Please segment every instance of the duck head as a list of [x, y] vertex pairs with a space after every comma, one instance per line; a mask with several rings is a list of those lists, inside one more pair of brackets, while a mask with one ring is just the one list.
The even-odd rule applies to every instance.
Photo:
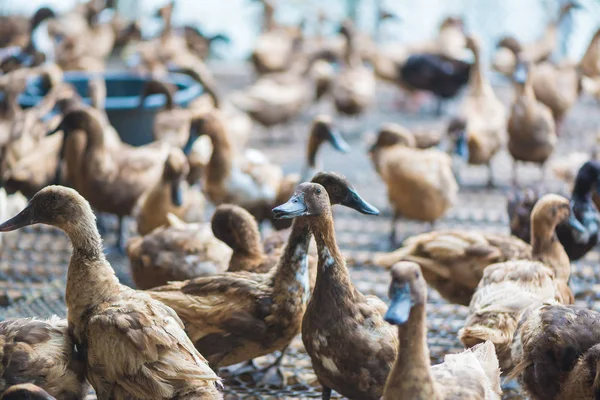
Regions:
[[534, 241], [534, 230], [537, 229], [554, 233], [556, 226], [564, 221], [573, 233], [576, 242], [581, 243], [586, 243], [589, 239], [590, 235], [580, 221], [578, 221], [573, 212], [569, 200], [562, 196], [554, 194], [546, 194], [538, 200], [533, 208], [531, 215], [532, 235], [532, 244]]
[[0, 400], [57, 400], [43, 389], [33, 384], [29, 383], [14, 385], [5, 390], [3, 394], [0, 398]]
[[376, 152], [378, 150], [396, 145], [401, 145], [412, 148], [416, 147], [416, 141], [412, 133], [405, 128], [397, 124], [385, 124], [380, 129], [376, 140], [369, 149], [369, 154]]
[[379, 215], [379, 210], [375, 207], [363, 199], [353, 187], [345, 176], [334, 172], [318, 172], [313, 178], [311, 182], [319, 184], [324, 187], [328, 194], [331, 204], [339, 204], [353, 209], [361, 213], [369, 215]]
[[425, 305], [427, 293], [426, 290], [426, 283], [424, 279], [419, 265], [413, 262], [399, 262], [392, 267], [391, 272], [392, 280], [389, 290], [389, 295], [391, 302], [387, 312], [384, 318], [388, 323], [395, 325], [403, 325], [408, 321], [411, 310], [415, 305]]
[[520, 43], [515, 37], [511, 36], [505, 36], [497, 43], [496, 47], [499, 48], [505, 48], [511, 51], [515, 56], [519, 54], [522, 50], [522, 47]]
[[189, 172], [189, 165], [187, 159], [182, 150], [176, 148], [172, 148], [165, 162], [162, 178], [164, 182], [170, 183], [171, 201], [174, 206], [179, 207], [183, 205], [183, 183]]
[[190, 131], [188, 140], [183, 149], [184, 153], [186, 156], [190, 154], [196, 140], [203, 135], [207, 135], [211, 137], [211, 140], [215, 140], [215, 136], [219, 136], [222, 141], [228, 141], [228, 136], [224, 133], [225, 128], [221, 119], [219, 112], [216, 110], [209, 110], [198, 115], [193, 118], [190, 125]]
[[316, 155], [322, 143], [328, 142], [332, 145], [334, 149], [342, 153], [346, 153], [349, 152], [350, 148], [349, 144], [345, 141], [339, 132], [333, 128], [331, 117], [324, 115], [320, 115], [315, 118], [312, 125], [309, 137], [307, 155], [308, 153], [308, 162], [309, 166], [314, 168], [316, 165]]
[[230, 204], [222, 204], [217, 207], [211, 219], [211, 226], [214, 236], [229, 246], [235, 252], [241, 252], [247, 254], [258, 254], [262, 253], [262, 245], [257, 223], [254, 217], [246, 210], [239, 206]]
[[53, 185], [44, 188], [35, 194], [26, 207], [18, 214], [0, 225], [0, 232], [12, 231], [20, 228], [39, 223], [54, 226], [66, 230], [73, 224], [77, 224], [79, 219], [86, 215], [94, 215], [89, 204], [78, 192], [73, 189], [61, 186]]
[[463, 118], [453, 118], [450, 122], [448, 126], [447, 131], [448, 136], [453, 144], [451, 152], [456, 155], [460, 158], [464, 160], [468, 160], [469, 156], [468, 136], [466, 129], [466, 120]]
[[[103, 141], [103, 130], [101, 125], [93, 115], [88, 111], [82, 108], [76, 108], [68, 111], [55, 129], [47, 133], [47, 135], [52, 135], [60, 131], [63, 131], [63, 139], [59, 153], [59, 159], [62, 160], [65, 152], [67, 139], [72, 132], [79, 130], [86, 132], [88, 135], [88, 145], [96, 141]], [[61, 173], [62, 169], [59, 161], [55, 176], [55, 183], [59, 183], [61, 180]]]
[[306, 182], [299, 185], [291, 198], [285, 203], [277, 207], [272, 210], [275, 219], [289, 219], [298, 217], [321, 216], [330, 213], [330, 202], [328, 194], [324, 187], [319, 184]]
[[590, 160], [583, 164], [579, 170], [576, 177], [572, 196], [574, 200], [591, 200], [589, 197], [591, 193], [595, 188], [596, 193], [600, 194], [600, 161], [594, 160]]

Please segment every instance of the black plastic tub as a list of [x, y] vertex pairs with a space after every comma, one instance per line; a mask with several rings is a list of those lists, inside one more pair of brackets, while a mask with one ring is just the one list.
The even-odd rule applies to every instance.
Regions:
[[[147, 97], [143, 108], [139, 108], [140, 98], [145, 82], [149, 79], [149, 76], [126, 72], [108, 72], [103, 74], [106, 83], [107, 95], [105, 103], [106, 112], [111, 123], [115, 128], [124, 142], [137, 146], [149, 143], [153, 140], [152, 131], [153, 120], [155, 115], [165, 104], [166, 100], [163, 94], [154, 94]], [[194, 99], [204, 92], [202, 86], [190, 77], [184, 74], [170, 73], [165, 79], [176, 85], [178, 89], [173, 98], [175, 104], [180, 107], [185, 107]], [[64, 81], [72, 84], [85, 102], [90, 103], [90, 99], [88, 95], [88, 82], [91, 77], [96, 76], [85, 72], [73, 71], [64, 73]], [[38, 104], [46, 93], [42, 88], [40, 79], [36, 78], [28, 82], [27, 88], [19, 98], [21, 106], [27, 108]]]

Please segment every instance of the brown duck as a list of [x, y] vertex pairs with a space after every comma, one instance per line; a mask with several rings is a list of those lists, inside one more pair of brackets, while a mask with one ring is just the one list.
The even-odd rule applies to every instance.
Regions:
[[68, 331], [67, 321], [54, 316], [48, 320], [40, 320], [29, 318], [10, 319], [0, 323], [0, 358], [2, 362], [0, 366], [0, 393], [4, 392], [2, 399], [25, 399], [16, 395], [31, 386], [20, 388], [18, 384], [27, 383], [39, 386], [37, 392], [44, 391], [49, 395], [66, 400], [82, 400], [87, 393], [88, 386], [85, 380], [85, 365], [81, 359], [81, 354], [75, 350], [73, 341]]
[[598, 399], [600, 391], [600, 313], [576, 306], [555, 304], [545, 304], [540, 307], [529, 310], [522, 318], [513, 339], [513, 360], [515, 367], [509, 376], [513, 378], [517, 377], [531, 400], [579, 400]]
[[517, 260], [494, 264], [487, 267], [469, 306], [469, 315], [464, 326], [459, 332], [459, 338], [467, 348], [491, 339], [495, 345], [503, 373], [508, 373], [512, 369], [511, 348], [512, 338], [522, 314], [528, 307], [539, 305], [546, 301], [555, 299], [566, 304], [573, 304], [574, 298], [568, 284], [570, 273], [570, 263], [567, 255], [557, 239], [554, 231], [557, 224], [570, 218], [570, 207], [567, 199], [557, 195], [549, 194], [541, 198], [536, 205], [532, 214], [532, 246], [534, 259], [539, 261]]
[[410, 262], [399, 262], [391, 269], [392, 281], [389, 291], [391, 303], [385, 316], [385, 321], [397, 326], [400, 345], [400, 351], [385, 386], [383, 400], [458, 400], [462, 399], [481, 400], [500, 400], [502, 392], [500, 385], [500, 370], [493, 343], [489, 341], [458, 354], [446, 355], [443, 363], [431, 367], [427, 338], [426, 310], [427, 298], [427, 285], [417, 264]]
[[386, 379], [398, 352], [398, 340], [396, 330], [383, 319], [387, 306], [377, 297], [364, 295], [357, 290], [352, 283], [344, 260], [336, 243], [334, 227], [329, 198], [327, 192], [321, 185], [313, 183], [302, 183], [289, 201], [273, 210], [279, 218], [295, 218], [293, 226], [303, 225], [313, 233], [317, 244], [318, 258], [317, 281], [302, 321], [302, 339], [318, 379], [323, 389], [323, 399], [329, 399], [332, 389], [348, 398], [378, 399], [382, 396]]
[[[185, 321], [187, 333], [200, 351], [207, 356], [212, 367], [221, 367], [252, 359], [285, 348], [300, 331], [303, 316], [311, 291], [310, 277], [311, 273], [308, 251], [311, 235], [307, 220], [299, 219], [293, 223], [291, 232], [284, 250], [276, 265], [268, 273], [232, 272], [174, 283], [147, 292], [154, 298], [174, 308], [180, 317]], [[344, 205], [366, 214], [378, 214], [377, 210], [362, 199], [352, 187], [346, 186], [344, 190], [332, 189], [331, 203]], [[325, 182], [330, 181], [327, 174], [319, 174], [313, 179]], [[277, 366], [281, 361], [281, 357], [272, 365]], [[279, 213], [278, 208], [273, 211]]]
[[204, 217], [205, 199], [201, 192], [189, 187], [186, 178], [189, 168], [187, 159], [181, 150], [172, 147], [165, 162], [162, 176], [158, 182], [139, 198], [138, 209], [133, 212], [136, 218], [138, 233], [144, 235], [167, 223], [167, 215], [170, 213], [187, 222], [201, 222]]
[[48, 186], [35, 195], [25, 209], [16, 216], [0, 225], [0, 233], [39, 223], [51, 225], [64, 231], [71, 240], [73, 251], [67, 276], [66, 295], [69, 330], [78, 349], [82, 352], [86, 367], [87, 378], [100, 399], [218, 399], [223, 398], [217, 388], [219, 379], [186, 336], [181, 321], [172, 309], [142, 293], [120, 284], [111, 265], [107, 262], [103, 253], [102, 240], [96, 228], [95, 217], [88, 202], [74, 190], [59, 186]]
[[[64, 131], [63, 148], [71, 134], [82, 130], [86, 135], [87, 139], [82, 159], [79, 183], [76, 187], [96, 210], [111, 213], [119, 216], [119, 247], [124, 249], [123, 217], [131, 214], [140, 196], [159, 181], [163, 172], [164, 164], [170, 148], [169, 144], [151, 144], [140, 147], [134, 147], [122, 145], [117, 148], [105, 145], [105, 137], [101, 123], [91, 112], [84, 109], [76, 109], [66, 113], [59, 125], [51, 134], [60, 130]], [[72, 159], [66, 153], [67, 164]]]

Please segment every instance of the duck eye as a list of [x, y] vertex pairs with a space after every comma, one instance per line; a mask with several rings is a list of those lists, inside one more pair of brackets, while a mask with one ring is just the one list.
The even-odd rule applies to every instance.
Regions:
[[321, 194], [321, 189], [319, 188], [317, 188], [316, 191], [317, 194]]
[[417, 271], [415, 271], [415, 278], [419, 278], [419, 272]]

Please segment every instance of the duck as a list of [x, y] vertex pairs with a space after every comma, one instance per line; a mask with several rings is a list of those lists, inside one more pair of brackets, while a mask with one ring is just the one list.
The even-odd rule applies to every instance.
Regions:
[[294, 61], [292, 69], [283, 73], [264, 75], [250, 86], [244, 89], [231, 94], [230, 99], [234, 106], [247, 113], [250, 118], [261, 126], [268, 129], [291, 121], [312, 103], [316, 96], [317, 89], [314, 76], [311, 72], [315, 63], [329, 56], [327, 51], [315, 53], [307, 59], [301, 54], [297, 54], [298, 60]]
[[436, 149], [421, 150], [415, 148], [415, 138], [408, 132], [400, 134], [384, 130], [379, 132], [375, 143], [370, 147], [369, 154], [375, 169], [387, 186], [389, 200], [393, 210], [392, 226], [390, 239], [394, 243], [396, 239], [396, 222], [402, 216], [406, 218], [433, 223], [442, 216], [451, 208], [457, 197], [458, 186], [452, 170], [452, 160], [447, 154]]
[[544, 165], [553, 152], [557, 141], [556, 128], [552, 113], [548, 107], [537, 100], [532, 85], [532, 75], [534, 66], [530, 63], [520, 61], [515, 70], [513, 78], [515, 85], [515, 97], [511, 109], [507, 127], [508, 135], [508, 149], [514, 161], [513, 166], [513, 185], [517, 187], [517, 162], [520, 161], [537, 163], [541, 166], [543, 178], [545, 177], [545, 170]]
[[240, 205], [248, 210], [261, 222], [269, 218], [269, 211], [273, 204], [283, 177], [283, 173], [280, 167], [270, 163], [264, 155], [257, 151], [247, 151], [242, 155], [236, 156], [229, 135], [218, 110], [211, 110], [193, 119], [190, 135], [190, 140], [195, 140], [202, 135], [206, 135], [211, 139], [213, 150], [210, 160], [204, 172], [203, 190], [208, 200], [215, 205], [227, 203]]
[[[522, 46], [522, 59], [531, 62], [535, 64], [550, 60], [557, 46], [559, 32], [559, 28], [565, 18], [574, 10], [580, 8], [579, 4], [573, 1], [568, 1], [563, 3], [559, 10], [558, 17], [548, 22], [543, 34], [539, 39], [531, 43], [526, 44]], [[516, 68], [517, 62], [516, 54], [512, 50], [511, 46], [517, 39], [511, 36], [504, 36], [498, 42], [497, 47], [498, 49], [492, 60], [492, 68], [504, 75], [511, 76]]]
[[[50, 134], [63, 130], [63, 147], [71, 134], [78, 131], [83, 131], [87, 137], [87, 141], [81, 162], [79, 165], [81, 178], [77, 187], [98, 211], [113, 213], [119, 217], [119, 229], [118, 248], [123, 251], [125, 246], [123, 217], [131, 214], [140, 196], [160, 180], [164, 169], [164, 164], [169, 152], [170, 146], [166, 144], [151, 144], [136, 148], [122, 145], [118, 150], [105, 145], [105, 137], [101, 123], [92, 113], [85, 109], [74, 109], [66, 113], [60, 123]], [[68, 164], [70, 160], [69, 155], [64, 155]]]
[[212, 35], [208, 35], [196, 26], [187, 25], [183, 27], [183, 34], [188, 48], [193, 54], [202, 59], [207, 59], [211, 54], [212, 47], [214, 43], [221, 42], [225, 44], [231, 44], [231, 38], [227, 35], [223, 33], [217, 33]]
[[[558, 63], [552, 63], [548, 61], [537, 63], [533, 63], [527, 59], [519, 42], [515, 40], [505, 40], [504, 45], [513, 52], [518, 61], [513, 73], [513, 82], [515, 79], [515, 74], [520, 64], [529, 64], [534, 67], [531, 76], [533, 92], [537, 100], [548, 107], [551, 112], [559, 133], [561, 129], [565, 116], [569, 110], [576, 102], [583, 89], [583, 84], [581, 72], [581, 67], [577, 64], [569, 61], [565, 61]], [[523, 77], [517, 77], [517, 81]], [[523, 72], [519, 73], [524, 76]]]
[[56, 400], [56, 398], [38, 386], [30, 383], [23, 384], [19, 384], [11, 386], [1, 394], [0, 400], [19, 400], [23, 399], [36, 400]]
[[598, 312], [577, 306], [552, 303], [549, 302], [527, 311], [523, 316], [515, 333], [512, 346], [515, 367], [508, 378], [517, 378], [531, 400], [540, 400], [571, 399], [576, 400], [593, 399], [599, 393], [598, 380], [598, 365], [600, 361], [600, 316]]
[[14, 385], [25, 384], [34, 384], [51, 396], [62, 399], [84, 399], [88, 390], [88, 385], [85, 379], [85, 366], [81, 360], [81, 354], [75, 349], [73, 341], [68, 331], [67, 320], [54, 316], [46, 320], [31, 318], [8, 319], [0, 322], [0, 354], [2, 360], [0, 378], [0, 393], [4, 393], [2, 398], [24, 398], [11, 393], [16, 393], [20, 390]]
[[[322, 170], [320, 163], [317, 157], [319, 150], [323, 143], [329, 142], [335, 150], [341, 153], [346, 153], [350, 150], [350, 146], [343, 138], [334, 126], [332, 119], [328, 114], [319, 114], [313, 119], [308, 138], [306, 150], [306, 158], [302, 167], [299, 175], [293, 174], [285, 176], [281, 183], [275, 201], [276, 204], [282, 204], [290, 198], [299, 183], [308, 181], [314, 176], [316, 172]], [[271, 218], [270, 221], [273, 227], [277, 230], [288, 229], [291, 225], [291, 221], [286, 219], [277, 219]]]
[[478, 165], [485, 164], [488, 169], [488, 187], [492, 187], [494, 183], [491, 165], [491, 160], [500, 149], [505, 141], [506, 133], [506, 111], [504, 105], [498, 98], [489, 82], [484, 75], [481, 63], [480, 46], [479, 40], [472, 36], [468, 36], [465, 45], [474, 53], [474, 62], [470, 72], [467, 95], [460, 108], [459, 116], [451, 121], [448, 128], [448, 133], [453, 143], [454, 152], [470, 164]]
[[112, 267], [104, 256], [101, 236], [96, 228], [95, 217], [89, 203], [73, 189], [52, 185], [39, 191], [20, 213], [0, 225], [0, 232], [12, 231], [27, 226], [40, 223], [53, 226], [64, 231], [70, 239], [73, 249], [67, 275], [66, 292], [69, 331], [77, 348], [83, 354], [86, 377], [100, 398], [142, 398], [152, 400], [159, 399], [190, 398], [223, 399], [219, 390], [220, 380], [186, 336], [182, 322], [171, 308], [151, 298], [148, 294], [134, 290], [120, 283]]
[[232, 253], [231, 247], [215, 237], [209, 223], [186, 223], [168, 212], [166, 223], [145, 235], [130, 238], [126, 246], [126, 253], [129, 259], [131, 274], [137, 289], [145, 290], [165, 285], [172, 281], [182, 281], [198, 277], [218, 274], [227, 270]]
[[446, 355], [443, 363], [430, 367], [430, 357], [427, 342], [426, 306], [427, 302], [427, 285], [419, 266], [415, 263], [406, 261], [395, 264], [391, 271], [392, 279], [389, 291], [391, 303], [384, 317], [387, 322], [398, 327], [398, 338], [400, 345], [400, 351], [384, 387], [383, 400], [409, 399], [422, 400], [433, 400], [465, 398], [483, 400], [501, 400], [500, 371], [499, 364], [494, 345], [490, 340], [458, 354]]
[[[593, 195], [598, 195], [597, 182], [600, 177], [600, 161], [591, 160], [584, 163], [579, 170], [576, 177], [571, 196], [571, 205], [574, 217], [580, 222], [586, 232], [583, 242], [581, 232], [569, 225], [559, 224], [556, 228], [556, 236], [564, 248], [570, 260], [575, 261], [584, 257], [589, 251], [595, 247], [598, 241], [598, 232], [600, 228], [600, 215], [594, 202]], [[519, 196], [509, 197], [508, 208], [511, 230], [513, 234], [522, 236], [530, 234], [531, 227], [529, 222], [525, 222], [531, 213], [534, 204], [540, 196], [531, 190], [527, 190]]]
[[189, 169], [187, 159], [180, 148], [172, 147], [164, 164], [163, 174], [158, 182], [139, 198], [137, 209], [133, 213], [136, 218], [138, 234], [144, 235], [167, 223], [167, 214], [170, 213], [187, 222], [200, 222], [204, 219], [205, 199], [201, 192], [189, 187], [185, 179]]
[[277, 25], [274, 18], [275, 8], [271, 0], [260, 0], [263, 6], [263, 17], [261, 33], [257, 40], [251, 55], [250, 59], [254, 67], [255, 72], [259, 75], [271, 73], [283, 72], [290, 68], [293, 57], [298, 48], [298, 40], [302, 36], [301, 27], [295, 29], [291, 28], [287, 29]]
[[375, 77], [372, 71], [363, 65], [360, 57], [355, 48], [356, 34], [356, 30], [353, 24], [350, 20], [346, 20], [342, 25], [339, 32], [344, 36], [346, 45], [343, 61], [340, 71], [336, 74], [332, 89], [333, 102], [338, 113], [344, 115], [352, 116], [361, 114], [367, 110], [373, 103], [375, 99], [375, 90], [376, 84]]
[[375, 296], [365, 296], [355, 288], [351, 281], [348, 269], [336, 242], [329, 197], [326, 190], [319, 184], [306, 182], [299, 185], [291, 199], [272, 210], [277, 218], [294, 218], [293, 227], [302, 224], [312, 233], [317, 244], [318, 260], [316, 284], [301, 322], [302, 340], [322, 389], [322, 399], [329, 400], [332, 389], [348, 398], [378, 399], [382, 396], [385, 382], [398, 352], [398, 338], [393, 326], [384, 321], [386, 304]]
[[[185, 322], [187, 333], [200, 352], [207, 357], [212, 368], [219, 368], [250, 360], [286, 348], [300, 331], [302, 317], [311, 294], [311, 277], [315, 276], [316, 263], [311, 261], [308, 250], [311, 236], [307, 221], [297, 220], [292, 223], [291, 231], [277, 261], [267, 273], [260, 273], [243, 271], [231, 272], [179, 282], [174, 282], [147, 292], [151, 297], [172, 307]], [[342, 204], [364, 214], [378, 215], [378, 210], [367, 202], [350, 186], [346, 186], [347, 179], [339, 174], [323, 173], [312, 179], [330, 185], [331, 197], [326, 199], [334, 204]], [[256, 373], [263, 374], [261, 380], [266, 377], [272, 368], [278, 369], [286, 351], [282, 351], [273, 364]], [[237, 229], [228, 236], [233, 239]], [[275, 208], [274, 213], [280, 212]]]
[[404, 261], [417, 263], [420, 267], [425, 280], [440, 293], [443, 298], [452, 303], [468, 306], [487, 265], [513, 260], [529, 260], [533, 258], [531, 246], [518, 238], [505, 235], [472, 231], [448, 230], [439, 230], [407, 238], [404, 242], [402, 247], [390, 253], [376, 254], [373, 260], [373, 264], [379, 267], [392, 268], [396, 263]]
[[484, 269], [482, 278], [478, 285], [469, 305], [469, 315], [464, 326], [459, 332], [459, 339], [467, 348], [488, 340], [494, 342], [503, 373], [509, 373], [514, 366], [511, 357], [511, 342], [519, 320], [526, 309], [531, 306], [539, 305], [548, 300], [556, 300], [565, 304], [571, 304], [575, 301], [568, 283], [570, 272], [570, 263], [564, 250], [556, 238], [554, 229], [558, 223], [568, 220], [575, 225], [577, 224], [571, 216], [569, 201], [564, 197], [548, 193], [537, 202], [532, 215], [532, 250], [535, 261], [525, 260], [515, 260], [492, 264]]

